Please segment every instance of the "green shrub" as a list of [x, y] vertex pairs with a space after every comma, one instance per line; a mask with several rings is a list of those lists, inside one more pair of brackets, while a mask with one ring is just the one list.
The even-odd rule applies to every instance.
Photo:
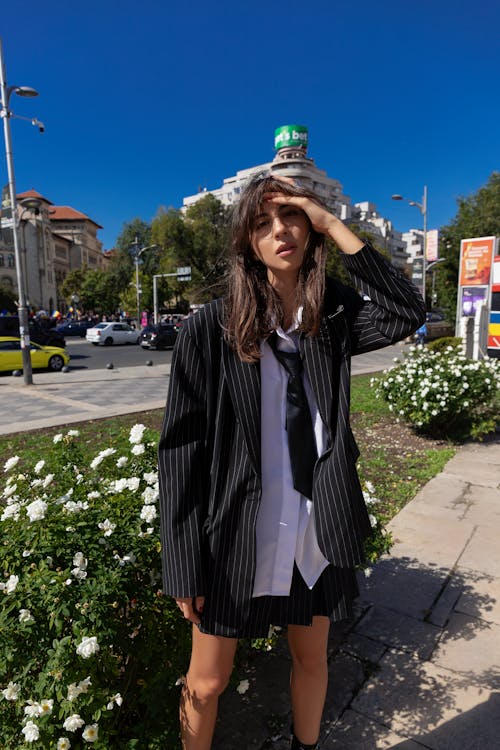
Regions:
[[171, 598], [161, 596], [159, 536], [157, 510], [156, 442], [141, 424], [131, 429], [126, 452], [108, 448], [99, 452], [89, 464], [82, 459], [75, 430], [54, 436], [53, 449], [33, 467], [26, 467], [16, 455], [4, 464], [5, 483], [0, 496], [0, 704], [1, 748], [28, 747], [61, 750], [87, 747], [156, 750], [178, 747], [177, 705], [179, 688], [175, 685], [187, 666], [190, 632]]
[[443, 337], [436, 339], [432, 341], [427, 344], [427, 349], [431, 351], [438, 352], [445, 352], [450, 347], [458, 352], [461, 348], [463, 343], [461, 337], [453, 337]]
[[444, 351], [434, 352], [425, 347], [411, 347], [404, 361], [398, 366], [384, 373], [384, 377], [371, 379], [372, 384], [376, 389], [376, 396], [388, 401], [390, 410], [397, 416], [409, 422], [420, 431], [436, 437], [462, 439], [470, 436], [480, 438], [494, 429], [498, 414], [498, 396], [500, 381], [500, 361], [491, 359], [477, 360], [468, 359], [449, 345]]

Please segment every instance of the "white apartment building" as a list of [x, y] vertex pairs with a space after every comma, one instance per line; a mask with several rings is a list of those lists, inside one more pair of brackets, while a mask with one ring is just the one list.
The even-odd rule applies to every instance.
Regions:
[[269, 172], [294, 178], [298, 183], [312, 190], [323, 199], [328, 208], [338, 217], [347, 223], [355, 223], [372, 234], [379, 245], [389, 252], [394, 265], [402, 269], [408, 264], [405, 246], [401, 233], [394, 230], [391, 221], [382, 217], [377, 213], [375, 204], [367, 201], [353, 205], [349, 196], [344, 195], [341, 183], [316, 166], [313, 159], [307, 157], [307, 127], [295, 125], [288, 125], [276, 129], [275, 134], [276, 155], [273, 161], [237, 171], [236, 175], [224, 179], [222, 187], [212, 190], [205, 189], [183, 199], [183, 209], [188, 208], [209, 192], [227, 206], [233, 205], [239, 200], [240, 194], [246, 183], [255, 175]]

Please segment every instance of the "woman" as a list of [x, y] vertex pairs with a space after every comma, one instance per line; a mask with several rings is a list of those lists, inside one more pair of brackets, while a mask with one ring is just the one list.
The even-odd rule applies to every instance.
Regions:
[[[316, 747], [327, 686], [327, 640], [330, 621], [348, 617], [357, 592], [354, 567], [363, 561], [363, 543], [371, 529], [355, 467], [359, 453], [349, 425], [350, 355], [379, 348], [402, 339], [421, 325], [425, 308], [416, 288], [329, 212], [315, 195], [290, 181], [269, 176], [251, 181], [234, 212], [229, 279], [225, 298], [209, 304], [182, 327], [173, 354], [167, 405], [159, 450], [160, 502], [165, 593], [174, 596], [184, 617], [193, 623], [192, 656], [181, 698], [181, 733], [184, 750], [208, 750], [211, 746], [219, 698], [230, 678], [238, 637], [266, 637], [270, 625], [286, 625], [292, 662], [291, 697], [293, 716], [292, 750]], [[325, 278], [326, 236], [335, 242], [362, 296], [349, 287]], [[303, 371], [291, 373], [292, 361]]]

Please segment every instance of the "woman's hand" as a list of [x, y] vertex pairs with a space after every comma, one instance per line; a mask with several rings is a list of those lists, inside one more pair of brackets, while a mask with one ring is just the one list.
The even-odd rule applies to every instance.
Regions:
[[[319, 233], [326, 235], [335, 242], [338, 247], [343, 253], [350, 254], [354, 254], [360, 250], [365, 243], [361, 240], [340, 220], [321, 206], [306, 197], [298, 196], [292, 196], [274, 192], [264, 194], [265, 200], [275, 204], [288, 205], [294, 205], [301, 209], [308, 217], [314, 230]], [[279, 178], [284, 181], [286, 178]]]
[[321, 206], [306, 197], [292, 196], [280, 193], [273, 192], [264, 194], [265, 200], [275, 204], [286, 205], [294, 205], [301, 209], [308, 217], [314, 230], [319, 233], [329, 235], [330, 230], [334, 224], [338, 219]]
[[200, 624], [200, 614], [202, 613], [204, 605], [205, 597], [195, 597], [179, 598], [175, 597], [175, 600], [185, 619], [189, 620], [195, 624]]

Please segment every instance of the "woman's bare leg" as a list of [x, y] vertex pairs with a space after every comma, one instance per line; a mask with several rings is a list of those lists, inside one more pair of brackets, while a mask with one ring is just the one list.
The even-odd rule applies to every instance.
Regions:
[[311, 626], [288, 625], [288, 642], [292, 660], [292, 666], [290, 683], [291, 687], [291, 698], [293, 714], [294, 732], [297, 738], [306, 745], [316, 743], [320, 733], [320, 726], [326, 695], [328, 680], [327, 653], [327, 645], [329, 629], [329, 618], [322, 616], [315, 616]]
[[181, 696], [180, 709], [181, 736], [183, 750], [210, 750], [217, 714], [219, 696], [227, 686], [232, 671], [237, 639], [215, 636], [202, 633], [193, 625], [192, 650], [190, 664]]

